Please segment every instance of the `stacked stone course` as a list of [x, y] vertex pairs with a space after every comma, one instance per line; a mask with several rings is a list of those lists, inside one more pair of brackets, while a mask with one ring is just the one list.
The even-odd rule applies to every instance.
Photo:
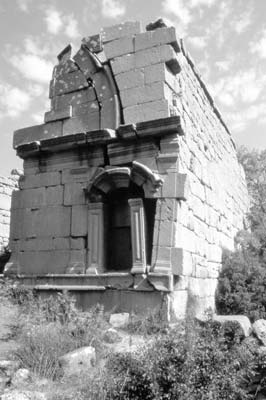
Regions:
[[17, 178], [13, 177], [9, 178], [5, 177], [0, 177], [0, 256], [4, 252], [6, 247], [8, 246], [9, 238], [10, 216], [11, 201], [11, 197], [13, 190], [17, 188]]
[[[248, 195], [243, 171], [237, 160], [235, 146], [230, 134], [183, 44], [178, 41], [173, 27], [163, 27], [143, 32], [138, 22], [129, 22], [103, 29], [100, 35], [84, 38], [81, 48], [72, 58], [70, 45], [60, 53], [50, 86], [51, 110], [45, 113], [45, 124], [16, 131], [14, 135], [14, 146], [19, 156], [24, 159], [24, 175], [19, 181], [20, 190], [14, 193], [12, 203], [11, 238], [13, 257], [7, 269], [20, 275], [25, 281], [41, 288], [44, 282], [55, 288], [63, 284], [72, 290], [86, 291], [106, 293], [93, 299], [98, 301], [104, 299], [112, 305], [118, 301], [120, 309], [132, 307], [134, 301], [144, 308], [142, 298], [150, 305], [165, 303], [175, 317], [183, 317], [191, 307], [196, 314], [201, 314], [208, 307], [214, 308], [214, 294], [221, 263], [222, 249], [234, 249], [234, 236], [243, 226], [243, 219], [248, 207]], [[132, 181], [144, 190], [145, 198], [156, 200], [156, 208], [153, 227], [151, 263], [113, 276], [99, 261], [95, 268], [91, 266], [93, 228], [90, 221], [103, 213], [92, 197], [100, 191], [108, 190], [108, 179], [113, 181], [113, 188], [120, 188]], [[55, 285], [55, 278], [46, 274], [59, 275]], [[117, 289], [110, 295], [108, 288]], [[98, 239], [101, 247], [103, 239]]]

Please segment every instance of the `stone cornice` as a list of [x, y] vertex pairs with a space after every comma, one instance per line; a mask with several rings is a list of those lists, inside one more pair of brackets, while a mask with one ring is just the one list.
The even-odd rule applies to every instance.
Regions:
[[[77, 147], [106, 145], [112, 143], [120, 143], [121, 145], [126, 141], [137, 141], [143, 139], [147, 140], [172, 134], [183, 135], [184, 133], [181, 124], [179, 115], [171, 117], [143, 122], [129, 125], [120, 125], [118, 129], [116, 130], [107, 129], [87, 132], [79, 132], [69, 135], [52, 137], [48, 139], [42, 139], [36, 140], [28, 139], [27, 128], [22, 130], [20, 137], [17, 136], [14, 145], [18, 155], [24, 159], [30, 157], [37, 156], [41, 153], [51, 153], [69, 150]], [[33, 126], [28, 129], [32, 132]]]

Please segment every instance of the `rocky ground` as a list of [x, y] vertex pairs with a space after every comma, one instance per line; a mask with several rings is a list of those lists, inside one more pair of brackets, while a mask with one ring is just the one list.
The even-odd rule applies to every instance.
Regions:
[[[82, 374], [85, 370], [92, 369], [96, 362], [96, 356], [94, 347], [88, 346], [69, 353], [62, 357], [61, 364], [64, 371], [62, 382], [53, 382], [33, 375], [29, 370], [22, 368], [20, 364], [14, 357], [14, 353], [18, 345], [16, 338], [16, 332], [17, 322], [20, 316], [20, 308], [12, 304], [7, 299], [2, 299], [2, 303], [0, 307], [1, 318], [0, 319], [0, 400], [48, 400], [56, 392], [60, 392], [66, 385], [66, 380], [69, 386], [75, 387], [77, 374]], [[110, 320], [110, 326], [106, 331], [104, 335], [104, 340], [106, 348], [111, 351], [120, 352], [134, 351], [140, 345], [144, 343], [144, 337], [140, 335], [132, 335], [119, 328], [128, 320], [128, 314], [120, 314], [117, 317], [113, 315]], [[70, 382], [73, 377], [73, 383]]]

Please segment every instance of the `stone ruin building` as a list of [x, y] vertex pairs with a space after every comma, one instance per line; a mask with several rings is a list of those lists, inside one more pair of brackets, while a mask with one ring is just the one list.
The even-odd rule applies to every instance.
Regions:
[[100, 302], [109, 310], [143, 312], [149, 308], [161, 307], [168, 317], [182, 318], [190, 311], [198, 315], [209, 307], [214, 308], [214, 297], [223, 249], [234, 249], [234, 236], [243, 226], [243, 218], [248, 206], [248, 199], [244, 173], [237, 160], [235, 144], [183, 43], [178, 40], [174, 27], [150, 24], [143, 33], [138, 22], [128, 22], [103, 29], [100, 34], [84, 38], [78, 52], [73, 55], [70, 44], [58, 55], [58, 62], [53, 71], [49, 94], [52, 109], [44, 114], [44, 124], [17, 130], [14, 134], [14, 147], [24, 162], [24, 175], [19, 178], [19, 190], [13, 192], [12, 201], [10, 243], [12, 256], [5, 270], [6, 275], [16, 275], [24, 283], [45, 294], [60, 290], [70, 290], [84, 308]]
[[10, 215], [11, 201], [11, 196], [14, 189], [17, 188], [17, 184], [16, 171], [14, 171], [14, 175], [8, 178], [0, 176], [0, 272], [2, 275], [5, 264], [8, 260], [10, 255], [8, 246], [9, 242]]

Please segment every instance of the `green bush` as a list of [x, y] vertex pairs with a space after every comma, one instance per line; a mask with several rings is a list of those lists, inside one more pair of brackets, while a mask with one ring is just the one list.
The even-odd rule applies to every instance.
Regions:
[[223, 314], [243, 314], [249, 317], [252, 322], [261, 318], [266, 318], [266, 293], [265, 289], [266, 285], [266, 269], [255, 256], [251, 259], [242, 249], [235, 252], [225, 252], [223, 258], [223, 266], [219, 277], [217, 290], [216, 293], [216, 305], [218, 313]]
[[39, 297], [26, 298], [27, 308], [22, 315], [21, 322], [21, 328], [17, 338], [19, 346], [15, 353], [16, 358], [20, 360], [22, 366], [29, 369], [38, 375], [55, 380], [60, 374], [59, 361], [59, 357], [75, 349], [85, 346], [95, 346], [99, 355], [103, 349], [102, 340], [102, 335], [108, 324], [107, 323], [101, 306], [97, 306], [86, 312], [82, 312], [76, 308], [74, 299], [66, 293], [60, 294], [43, 299]]
[[106, 384], [108, 388], [107, 400], [145, 399], [166, 400], [243, 400], [252, 398], [248, 393], [247, 384], [252, 376], [254, 369], [254, 357], [246, 345], [229, 340], [222, 327], [216, 323], [209, 321], [202, 326], [197, 323], [190, 322], [183, 330], [174, 331], [167, 335], [161, 336], [154, 342], [149, 345], [141, 353], [115, 355], [111, 357], [107, 365]]

